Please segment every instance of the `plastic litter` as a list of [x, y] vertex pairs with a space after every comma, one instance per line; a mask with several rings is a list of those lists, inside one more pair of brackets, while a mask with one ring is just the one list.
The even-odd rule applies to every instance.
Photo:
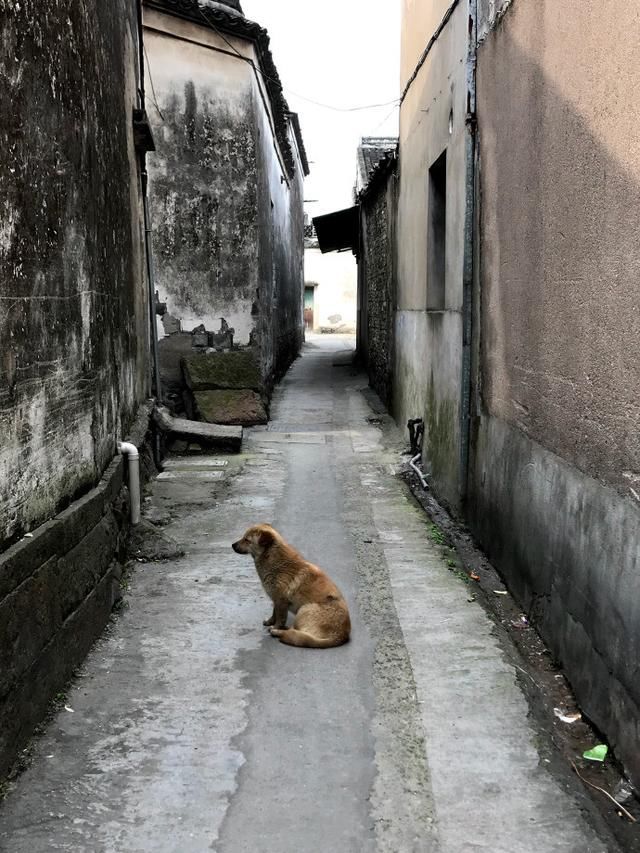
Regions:
[[626, 779], [622, 779], [615, 788], [614, 793], [615, 799], [620, 803], [624, 803], [631, 799], [634, 795], [634, 790], [630, 782]]
[[581, 712], [569, 713], [560, 708], [554, 708], [554, 715], [563, 722], [570, 724], [572, 724], [580, 720], [582, 717]]
[[608, 752], [608, 746], [603, 744], [599, 744], [588, 750], [583, 753], [583, 758], [593, 761], [602, 762], [604, 761]]
[[480, 577], [477, 573], [473, 572], [470, 572], [469, 574], [469, 578], [474, 581], [480, 581]]
[[494, 593], [497, 595], [506, 595], [508, 594], [506, 590], [494, 590]]
[[64, 710], [71, 713], [75, 713], [73, 709], [67, 705], [65, 705], [64, 708]]

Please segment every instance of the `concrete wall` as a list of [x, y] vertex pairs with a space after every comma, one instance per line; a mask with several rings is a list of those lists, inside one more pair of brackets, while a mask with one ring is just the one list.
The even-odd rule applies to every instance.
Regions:
[[471, 518], [476, 532], [564, 665], [584, 710], [600, 726], [639, 784], [640, 658], [640, 362], [637, 357], [640, 338], [639, 244], [633, 227], [640, 204], [640, 160], [635, 93], [640, 83], [635, 53], [640, 34], [638, 12], [623, 0], [608, 3], [605, 26], [602, 7], [591, 3], [517, 0], [485, 39], [478, 54], [478, 101], [482, 198], [480, 307], [481, 367], [471, 483]]
[[[458, 504], [460, 481], [460, 409], [461, 405], [463, 268], [466, 191], [466, 66], [468, 22], [466, 4], [460, 2], [433, 47], [406, 96], [400, 112], [400, 174], [397, 234], [398, 248], [397, 297], [393, 413], [402, 426], [410, 418], [423, 417], [425, 422], [424, 463], [432, 475], [432, 484], [439, 497], [455, 508]], [[447, 208], [446, 219], [445, 298], [442, 310], [427, 310], [428, 276], [428, 191], [429, 169], [445, 150], [447, 159]], [[446, 3], [421, 3], [416, 0], [404, 0], [402, 83], [403, 89], [428, 41], [450, 4]]]
[[[119, 564], [128, 518], [122, 459], [115, 456], [117, 438], [128, 437], [140, 403], [148, 394], [149, 325], [144, 272], [140, 184], [132, 131], [132, 111], [137, 105], [137, 24], [134, 4], [120, 0], [107, 5], [97, 0], [71, 0], [63, 5], [51, 0], [26, 0], [20, 3], [0, 2], [0, 240], [0, 777], [4, 774], [47, 709], [49, 698], [61, 689], [107, 622], [118, 593]], [[143, 438], [149, 412], [141, 408]]]
[[28, 0], [19, 4], [3, 3], [1, 16], [0, 165], [0, 547], [39, 525], [79, 494], [94, 485], [114, 456], [116, 438], [126, 431], [139, 403], [148, 393], [148, 323], [146, 310], [139, 181], [131, 128], [132, 111], [136, 104], [136, 25], [134, 4], [119, 0], [108, 7], [96, 0], [70, 0], [63, 11], [54, 0]]
[[324, 254], [318, 248], [308, 248], [305, 252], [305, 281], [307, 285], [316, 284], [314, 298], [314, 329], [318, 330], [322, 327], [343, 327], [345, 331], [353, 333], [356, 329], [357, 313], [357, 269], [355, 257], [351, 252], [335, 252]]
[[294, 176], [288, 172], [275, 136], [273, 108], [262, 80], [258, 80], [250, 63], [241, 60], [232, 50], [258, 64], [258, 55], [251, 40], [231, 35], [223, 37], [210, 28], [152, 9], [145, 9], [145, 27], [149, 60], [158, 108], [150, 111], [158, 150], [151, 167], [151, 205], [155, 228], [154, 240], [159, 298], [167, 305], [168, 317], [178, 319], [185, 333], [202, 324], [210, 332], [218, 331], [221, 317], [235, 330], [234, 343], [241, 345], [257, 344], [267, 388], [297, 354], [302, 338], [303, 170], [292, 133], [290, 139], [297, 165]]

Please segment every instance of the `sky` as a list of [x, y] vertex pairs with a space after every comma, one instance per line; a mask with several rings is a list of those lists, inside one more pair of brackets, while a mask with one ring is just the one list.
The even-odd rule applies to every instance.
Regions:
[[[356, 170], [356, 151], [361, 136], [397, 136], [398, 110], [391, 102], [399, 97], [400, 0], [262, 0], [241, 0], [245, 16], [259, 23], [269, 31], [272, 51], [291, 111], [298, 112], [311, 171], [305, 187], [305, 210], [311, 217], [352, 205]], [[341, 109], [378, 104], [387, 105], [371, 109], [348, 112], [316, 106], [310, 100]]]

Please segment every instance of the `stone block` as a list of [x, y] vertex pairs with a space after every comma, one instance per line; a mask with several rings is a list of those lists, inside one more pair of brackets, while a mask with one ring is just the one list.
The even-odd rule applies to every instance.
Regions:
[[171, 433], [174, 438], [189, 443], [196, 443], [202, 447], [212, 447], [228, 449], [237, 452], [241, 449], [243, 434], [243, 428], [239, 426], [231, 426], [205, 423], [173, 417], [165, 407], [156, 407], [153, 417], [156, 424], [163, 432]]
[[28, 578], [12, 593], [0, 602], [0, 699], [7, 694], [15, 680], [30, 667], [33, 661], [50, 640], [61, 623], [57, 613], [56, 602], [51, 590], [57, 570], [57, 557], [53, 556], [33, 575]]
[[56, 518], [38, 527], [33, 533], [19, 541], [0, 556], [0, 600], [10, 593], [38, 569], [52, 554], [56, 554], [59, 550], [60, 528], [60, 521]]
[[220, 389], [247, 389], [258, 391], [262, 390], [262, 378], [260, 369], [254, 353], [250, 350], [238, 351], [205, 353], [189, 356], [182, 359], [182, 365], [185, 381], [191, 392]]
[[108, 621], [113, 607], [119, 596], [119, 566], [112, 565], [97, 586], [66, 621], [61, 625], [27, 671], [15, 682], [14, 687], [0, 703], [0, 779], [8, 772], [18, 752], [47, 711], [51, 697], [64, 688], [73, 671], [84, 659], [93, 643], [101, 633]]
[[203, 333], [192, 334], [192, 348], [205, 348], [209, 346], [209, 337], [207, 333]]
[[266, 424], [268, 420], [266, 411], [259, 394], [250, 390], [204, 390], [194, 394], [197, 409], [200, 417], [209, 423], [228, 425], [250, 426], [260, 424]]

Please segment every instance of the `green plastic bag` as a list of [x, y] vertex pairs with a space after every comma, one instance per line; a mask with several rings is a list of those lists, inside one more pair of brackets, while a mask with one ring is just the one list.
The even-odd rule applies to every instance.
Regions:
[[586, 759], [594, 761], [602, 762], [604, 761], [608, 751], [608, 746], [603, 744], [599, 744], [591, 749], [584, 752], [582, 756]]

